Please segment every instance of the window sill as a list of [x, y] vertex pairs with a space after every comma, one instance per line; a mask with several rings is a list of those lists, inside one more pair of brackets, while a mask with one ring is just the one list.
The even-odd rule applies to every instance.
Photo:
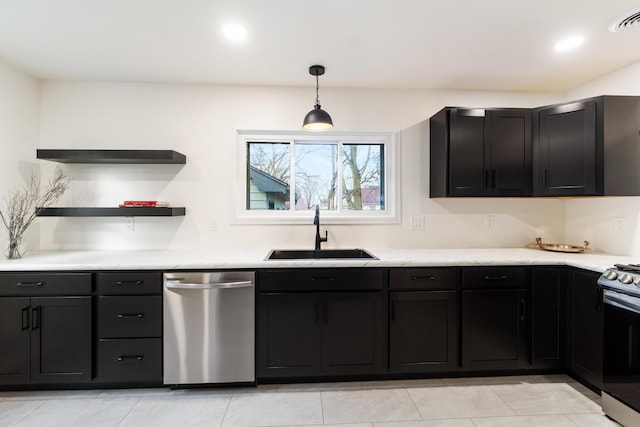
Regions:
[[[283, 211], [274, 211], [272, 215], [268, 213], [260, 213], [255, 211], [245, 215], [243, 214], [238, 215], [233, 219], [232, 224], [243, 225], [308, 225], [313, 224], [313, 214], [306, 213], [305, 215], [297, 214], [283, 215]], [[399, 215], [390, 214], [386, 215], [331, 215], [330, 213], [321, 211], [320, 215], [321, 221], [321, 225], [364, 225], [387, 224], [397, 224], [401, 223]]]

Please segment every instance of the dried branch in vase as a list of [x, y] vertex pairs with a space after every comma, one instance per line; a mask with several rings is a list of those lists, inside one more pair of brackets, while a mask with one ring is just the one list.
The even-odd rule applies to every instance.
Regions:
[[35, 219], [40, 209], [45, 208], [50, 206], [58, 200], [68, 188], [70, 183], [70, 178], [64, 174], [62, 170], [58, 167], [54, 172], [54, 176], [50, 179], [47, 187], [42, 192], [40, 180], [32, 173], [28, 186], [20, 190], [10, 191], [5, 198], [6, 204], [6, 208], [5, 213], [0, 209], [0, 217], [8, 233], [9, 240], [8, 251], [6, 255], [8, 259], [22, 258], [21, 248], [20, 247], [24, 233]]

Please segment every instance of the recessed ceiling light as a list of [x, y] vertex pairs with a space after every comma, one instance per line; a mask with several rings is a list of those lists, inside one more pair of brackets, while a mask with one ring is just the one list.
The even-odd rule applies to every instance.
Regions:
[[577, 47], [583, 43], [584, 39], [582, 36], [572, 36], [559, 41], [555, 44], [554, 49], [557, 51], [566, 51], [571, 50]]
[[223, 27], [222, 31], [226, 38], [235, 41], [241, 41], [247, 38], [247, 32], [245, 28], [240, 25], [236, 24], [228, 24]]

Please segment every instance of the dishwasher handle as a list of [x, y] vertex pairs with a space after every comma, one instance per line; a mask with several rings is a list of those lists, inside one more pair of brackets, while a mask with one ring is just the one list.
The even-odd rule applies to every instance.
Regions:
[[195, 290], [212, 289], [224, 289], [239, 288], [252, 287], [254, 282], [250, 280], [244, 281], [230, 281], [226, 282], [204, 283], [195, 283], [181, 282], [180, 279], [167, 279], [165, 285], [166, 289], [191, 289]]

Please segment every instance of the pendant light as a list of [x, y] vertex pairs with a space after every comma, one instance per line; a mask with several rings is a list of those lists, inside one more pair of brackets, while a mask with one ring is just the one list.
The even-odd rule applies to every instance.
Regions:
[[303, 129], [314, 131], [322, 131], [331, 129], [333, 126], [332, 120], [330, 116], [326, 111], [322, 110], [319, 101], [318, 91], [319, 89], [319, 76], [324, 74], [325, 70], [325, 67], [321, 65], [314, 65], [309, 68], [309, 72], [311, 75], [316, 77], [316, 99], [314, 109], [309, 112], [305, 117], [303, 123]]

